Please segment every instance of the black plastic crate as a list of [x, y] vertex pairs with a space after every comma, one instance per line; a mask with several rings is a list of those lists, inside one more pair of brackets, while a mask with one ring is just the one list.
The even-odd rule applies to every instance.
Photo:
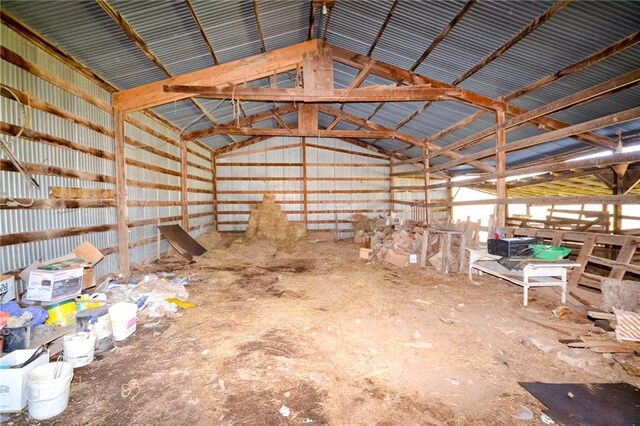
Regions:
[[537, 238], [531, 237], [516, 237], [512, 238], [506, 238], [490, 239], [487, 241], [488, 245], [488, 253], [505, 257], [524, 257], [531, 256], [531, 253], [527, 250], [530, 244], [535, 244], [541, 241]]

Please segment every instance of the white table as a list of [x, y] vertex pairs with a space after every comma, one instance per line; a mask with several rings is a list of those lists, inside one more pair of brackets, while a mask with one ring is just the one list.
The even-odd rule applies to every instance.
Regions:
[[469, 253], [469, 266], [468, 273], [469, 279], [473, 284], [477, 284], [472, 277], [473, 269], [511, 282], [524, 288], [524, 293], [523, 300], [524, 306], [528, 306], [528, 291], [530, 287], [561, 287], [561, 302], [566, 303], [567, 274], [570, 269], [581, 266], [576, 262], [568, 260], [548, 261], [532, 261], [526, 264], [522, 270], [509, 270], [496, 261], [502, 257], [489, 254], [486, 250], [466, 248]]

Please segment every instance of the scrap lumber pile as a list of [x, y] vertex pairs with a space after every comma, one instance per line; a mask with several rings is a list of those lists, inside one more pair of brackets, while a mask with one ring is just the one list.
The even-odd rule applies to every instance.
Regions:
[[418, 223], [411, 221], [403, 221], [393, 216], [394, 215], [385, 218], [381, 217], [374, 220], [355, 214], [352, 218], [354, 230], [354, 243], [361, 245], [360, 258], [370, 261], [374, 259], [400, 267], [406, 267], [410, 264], [417, 264], [417, 254], [421, 251], [423, 229]]
[[603, 311], [588, 311], [587, 317], [594, 322], [587, 333], [581, 333], [576, 337], [560, 340], [570, 348], [581, 348], [588, 349], [595, 353], [610, 354], [630, 375], [640, 376], [640, 282], [621, 280], [608, 279], [603, 282]]
[[[403, 221], [393, 215], [386, 217], [382, 217], [372, 220], [362, 215], [354, 215], [352, 219], [354, 230], [354, 243], [361, 245], [360, 257], [365, 260], [370, 260], [374, 259], [400, 267], [404, 267], [418, 263], [418, 254], [422, 252], [425, 228], [423, 223], [409, 220]], [[444, 224], [434, 223], [429, 229], [445, 230], [449, 229], [466, 233], [468, 241], [472, 244], [477, 244], [479, 223], [469, 221], [459, 221], [454, 224]], [[439, 239], [435, 238], [428, 242], [430, 246], [428, 252], [433, 254], [428, 261], [440, 271], [443, 257], [442, 251], [447, 249]], [[453, 262], [459, 262], [459, 259], [454, 256], [444, 257]], [[448, 249], [454, 249], [458, 253], [454, 242]]]

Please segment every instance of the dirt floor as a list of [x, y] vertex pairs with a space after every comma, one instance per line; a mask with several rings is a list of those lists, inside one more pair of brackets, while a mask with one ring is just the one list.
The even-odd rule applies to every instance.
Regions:
[[[572, 315], [558, 320], [553, 313], [559, 306], [559, 295], [548, 289], [531, 291], [529, 307], [522, 307], [522, 288], [488, 277], [479, 277], [480, 286], [473, 286], [463, 276], [445, 277], [413, 267], [404, 269], [358, 261], [358, 248], [350, 243], [304, 242], [287, 245], [244, 241], [240, 235], [212, 236], [202, 242], [211, 250], [192, 264], [175, 255], [144, 267], [144, 272], [173, 272], [198, 279], [187, 286], [194, 309], [180, 311], [179, 317], [161, 319], [154, 327], [144, 328], [143, 324], [158, 321], [142, 317], [135, 334], [87, 366], [76, 370], [68, 409], [54, 420], [39, 424], [80, 425], [168, 424], [175, 425], [242, 425], [317, 424], [438, 425], [539, 424], [543, 406], [519, 385], [519, 381], [564, 382], [628, 382], [638, 386], [640, 379], [629, 375], [609, 357], [582, 349], [570, 349], [557, 342], [568, 334], [550, 329], [569, 330], [583, 317]], [[25, 413], [9, 417], [8, 424], [38, 424]], [[534, 415], [530, 421], [516, 419], [528, 408]]]

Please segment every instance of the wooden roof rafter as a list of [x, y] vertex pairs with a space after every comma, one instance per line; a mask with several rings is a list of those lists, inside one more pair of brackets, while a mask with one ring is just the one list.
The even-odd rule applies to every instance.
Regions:
[[390, 8], [382, 25], [371, 44], [367, 52], [366, 56], [371, 57], [373, 52], [384, 32], [390, 21], [393, 16], [399, 2], [399, 0], [394, 0]]
[[[562, 78], [573, 74], [610, 57], [640, 42], [640, 30], [613, 44], [566, 67], [553, 73], [541, 78], [525, 87], [510, 93], [502, 98], [505, 102], [509, 102], [548, 85]], [[481, 110], [461, 120], [448, 128], [441, 131], [436, 134], [429, 137], [429, 141], [435, 142], [460, 129], [475, 122], [484, 116], [487, 112]]]
[[[508, 40], [486, 57], [453, 81], [450, 85], [456, 86], [498, 58], [504, 53], [538, 28], [571, 3], [574, 0], [560, 0], [555, 3], [541, 15], [524, 28], [514, 36]], [[431, 103], [427, 102], [421, 106], [396, 125], [396, 129], [400, 129], [427, 110]]]
[[[190, 0], [185, 0], [187, 7], [202, 38], [209, 51], [215, 66], [220, 63], [216, 54], [212, 43], [205, 31], [199, 18]], [[230, 135], [225, 136], [234, 143], [237, 141]], [[209, 119], [213, 124], [218, 124], [217, 120], [213, 120]]]
[[[339, 110], [339, 109], [327, 106], [319, 106], [319, 111], [331, 116], [341, 115], [342, 119], [363, 128], [369, 129], [372, 131], [377, 131], [386, 132], [387, 136], [382, 139], [395, 139], [416, 146], [423, 148], [432, 148], [421, 140], [412, 136], [394, 130], [381, 125], [374, 122]], [[493, 172], [496, 169], [479, 161], [473, 161], [468, 163], [481, 170]], [[453, 152], [449, 154], [452, 159], [459, 160], [464, 156]]]
[[[410, 71], [414, 72], [419, 66], [428, 56], [446, 37], [455, 27], [463, 17], [476, 2], [476, 0], [469, 0], [442, 30], [430, 44], [416, 61], [409, 69]], [[380, 103], [369, 116], [368, 119], [370, 120], [380, 111], [384, 104]]]
[[[419, 85], [430, 84], [434, 87], [457, 87], [444, 82], [415, 73], [399, 67], [376, 60], [371, 69], [371, 73], [395, 81]], [[493, 110], [504, 109], [508, 117], [524, 114], [528, 110], [506, 102], [463, 89], [463, 93], [458, 99], [466, 102], [480, 109], [487, 110]], [[370, 63], [373, 59], [333, 45], [334, 60], [359, 69]], [[596, 144], [610, 148], [616, 144], [612, 139], [590, 132], [574, 136], [577, 138], [588, 143]], [[543, 130], [549, 131], [561, 129], [569, 125], [565, 122], [547, 117], [540, 117], [531, 121]]]
[[583, 104], [610, 92], [636, 84], [640, 79], [640, 69], [639, 69], [600, 84], [581, 91], [567, 97], [527, 112], [527, 113], [511, 118], [503, 126], [496, 125], [488, 129], [478, 132], [438, 150], [434, 151], [429, 154], [429, 158], [434, 158], [446, 152], [461, 150], [466, 149], [479, 143], [489, 137], [496, 134], [499, 130], [504, 129], [507, 131], [521, 124], [525, 124], [536, 118], [548, 115], [565, 109], [575, 105]]
[[[169, 77], [174, 77], [171, 72], [150, 49], [146, 43], [129, 22], [105, 0], [96, 0], [97, 3], [103, 10], [126, 35], [138, 48], [142, 52], [158, 67]], [[206, 108], [195, 99], [191, 98], [192, 102], [210, 122], [217, 125], [217, 120], [209, 112]]]

